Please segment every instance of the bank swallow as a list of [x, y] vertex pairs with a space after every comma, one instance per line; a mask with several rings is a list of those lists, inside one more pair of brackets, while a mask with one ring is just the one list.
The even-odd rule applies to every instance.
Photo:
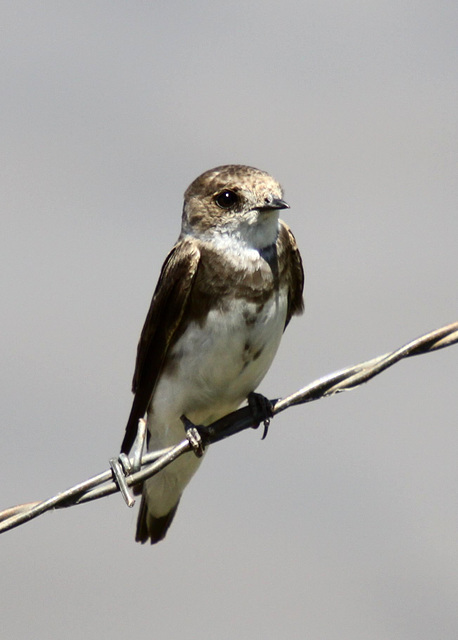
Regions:
[[[257, 387], [270, 367], [284, 330], [293, 315], [302, 313], [304, 277], [301, 258], [294, 237], [289, 228], [279, 217], [279, 210], [290, 208], [284, 200], [281, 185], [268, 174], [250, 166], [226, 165], [207, 171], [195, 180], [185, 192], [180, 236], [165, 260], [140, 338], [133, 382], [134, 400], [121, 450], [128, 454], [135, 439], [139, 419], [146, 415], [148, 450], [157, 450], [176, 444], [184, 439], [183, 414], [195, 425], [207, 425], [236, 409]], [[144, 483], [136, 533], [136, 541], [156, 543], [164, 538], [177, 509], [183, 490], [199, 466], [201, 459], [192, 452], [183, 455]]]

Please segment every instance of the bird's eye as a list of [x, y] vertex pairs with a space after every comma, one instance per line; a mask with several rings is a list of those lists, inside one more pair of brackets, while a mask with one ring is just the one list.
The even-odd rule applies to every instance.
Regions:
[[232, 207], [237, 204], [239, 200], [239, 196], [232, 190], [226, 189], [221, 192], [214, 197], [215, 201], [218, 206], [224, 209], [228, 209]]

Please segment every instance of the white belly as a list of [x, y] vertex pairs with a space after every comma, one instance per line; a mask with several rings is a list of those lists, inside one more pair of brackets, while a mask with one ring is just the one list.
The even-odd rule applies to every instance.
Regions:
[[237, 407], [258, 385], [265, 375], [276, 353], [284, 329], [287, 305], [286, 293], [280, 292], [256, 314], [256, 304], [236, 299], [228, 311], [212, 310], [203, 325], [193, 322], [172, 349], [171, 355], [174, 359], [175, 365], [159, 381], [153, 398], [153, 413], [160, 422], [184, 414], [196, 424], [207, 424]]
[[[184, 428], [180, 418], [183, 414], [195, 424], [209, 424], [237, 408], [258, 385], [268, 370], [277, 350], [284, 329], [287, 309], [287, 291], [281, 291], [257, 313], [256, 304], [236, 299], [227, 311], [212, 310], [202, 325], [197, 322], [192, 322], [171, 350], [174, 365], [166, 369], [157, 385], [148, 415], [149, 449], [153, 450], [176, 444], [184, 438]], [[200, 460], [191, 452], [183, 456], [145, 484], [147, 492], [158, 516], [167, 512], [177, 501], [184, 487], [198, 467]]]

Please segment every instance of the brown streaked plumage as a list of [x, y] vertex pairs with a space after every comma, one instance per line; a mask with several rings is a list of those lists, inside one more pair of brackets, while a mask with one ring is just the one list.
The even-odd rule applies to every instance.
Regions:
[[[226, 165], [204, 173], [192, 183], [185, 193], [181, 236], [165, 260], [139, 342], [133, 384], [134, 400], [122, 446], [122, 452], [129, 452], [136, 435], [138, 420], [148, 413], [149, 448], [159, 448], [178, 442], [184, 434], [179, 418], [183, 413], [196, 424], [207, 424], [238, 407], [264, 376], [276, 351], [282, 333], [293, 315], [303, 311], [302, 293], [304, 280], [301, 258], [294, 237], [286, 224], [278, 219], [278, 210], [289, 207], [282, 199], [282, 189], [271, 176], [254, 168], [240, 165]], [[194, 454], [186, 454], [145, 483], [137, 528], [136, 540], [156, 542], [163, 538], [174, 516], [182, 491], [199, 464]]]

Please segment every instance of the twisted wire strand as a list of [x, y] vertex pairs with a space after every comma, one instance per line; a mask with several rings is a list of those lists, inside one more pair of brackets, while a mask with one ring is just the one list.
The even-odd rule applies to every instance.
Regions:
[[[454, 322], [420, 337], [392, 352], [322, 377], [285, 398], [271, 401], [273, 416], [291, 407], [353, 389], [367, 382], [404, 358], [429, 353], [458, 343], [458, 322]], [[72, 506], [107, 496], [120, 490], [115, 479], [111, 468], [46, 500], [19, 505], [0, 512], [0, 534], [27, 522], [52, 509]], [[186, 438], [175, 446], [158, 451], [149, 452], [142, 456], [140, 470], [126, 474], [125, 481], [128, 487], [141, 483], [165, 467], [182, 454], [193, 450], [192, 438]], [[257, 428], [264, 417], [255, 420], [248, 407], [244, 407], [206, 427], [198, 428], [198, 436], [203, 438], [204, 445], [211, 444], [247, 428]]]

